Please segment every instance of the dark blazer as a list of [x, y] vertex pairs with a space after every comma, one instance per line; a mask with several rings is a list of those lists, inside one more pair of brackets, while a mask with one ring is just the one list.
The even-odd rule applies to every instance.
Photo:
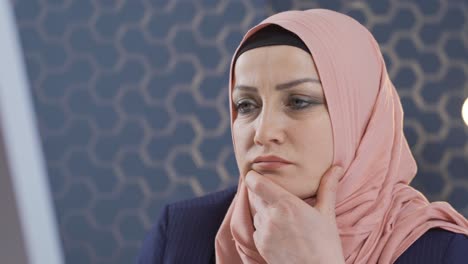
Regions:
[[[238, 186], [234, 186], [225, 190], [197, 198], [174, 203], [165, 206], [157, 223], [146, 237], [137, 260], [138, 264], [186, 264], [199, 264], [215, 263], [215, 253], [214, 242], [216, 234], [236, 192]], [[422, 236], [400, 256], [395, 263], [422, 264], [441, 263], [468, 264], [468, 237], [440, 229], [431, 229]]]

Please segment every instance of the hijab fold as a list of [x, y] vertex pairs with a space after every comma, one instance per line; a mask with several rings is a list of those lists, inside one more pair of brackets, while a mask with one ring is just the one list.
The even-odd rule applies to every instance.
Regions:
[[[420, 192], [409, 186], [417, 171], [417, 167], [403, 132], [403, 112], [399, 97], [389, 77], [378, 45], [369, 31], [355, 20], [345, 15], [325, 9], [313, 9], [304, 11], [290, 11], [279, 13], [268, 18], [247, 32], [239, 47], [251, 36], [267, 25], [273, 24], [283, 27], [300, 37], [310, 51], [314, 60], [323, 86], [332, 125], [334, 148], [333, 165], [339, 165], [347, 171], [338, 183], [336, 206], [336, 219], [346, 263], [392, 263], [413, 243], [429, 229], [437, 227], [457, 233], [468, 235], [468, 221], [445, 202], [429, 202]], [[239, 178], [238, 190], [219, 229], [215, 240], [216, 262], [220, 264], [239, 263], [251, 264], [256, 263], [266, 263], [255, 247], [253, 236], [254, 230], [247, 189], [242, 174]], [[233, 71], [238, 47], [231, 63], [230, 82], [230, 98], [233, 85]], [[231, 129], [233, 120], [233, 107], [231, 102]], [[311, 200], [304, 200], [311, 205]]]

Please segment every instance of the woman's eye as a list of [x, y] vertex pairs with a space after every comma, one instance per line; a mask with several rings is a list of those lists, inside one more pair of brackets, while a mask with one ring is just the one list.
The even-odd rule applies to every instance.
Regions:
[[254, 110], [256, 107], [255, 103], [250, 100], [242, 100], [238, 102], [237, 101], [236, 106], [235, 104], [237, 112], [242, 114], [246, 114]]
[[307, 107], [313, 104], [314, 103], [308, 100], [303, 99], [301, 98], [293, 97], [291, 98], [290, 98], [288, 103], [287, 106], [295, 110], [302, 109]]

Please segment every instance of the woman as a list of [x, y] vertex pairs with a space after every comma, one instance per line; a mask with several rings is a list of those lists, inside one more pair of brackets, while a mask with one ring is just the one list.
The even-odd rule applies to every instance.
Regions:
[[271, 16], [248, 32], [234, 55], [231, 66], [230, 96], [233, 143], [240, 174], [238, 187], [203, 197], [166, 206], [158, 223], [146, 240], [139, 259], [140, 263], [213, 263], [301, 263], [466, 263], [467, 257], [463, 256], [468, 248], [468, 221], [445, 202], [429, 203], [425, 197], [408, 185], [416, 173], [416, 165], [403, 133], [403, 114], [398, 96], [389, 78], [378, 45], [370, 33], [361, 25], [350, 17], [331, 11], [318, 9], [303, 11], [288, 11]]

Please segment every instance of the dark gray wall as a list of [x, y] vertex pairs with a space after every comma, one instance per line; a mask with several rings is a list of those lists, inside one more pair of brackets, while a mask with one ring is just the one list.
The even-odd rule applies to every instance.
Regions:
[[363, 23], [374, 33], [384, 53], [391, 77], [400, 93], [406, 114], [405, 131], [419, 165], [419, 172], [413, 184], [432, 200], [447, 200], [468, 217], [468, 131], [460, 116], [462, 102], [468, 95], [468, 11], [466, 1], [421, 0], [417, 1], [341, 1], [337, 0], [301, 1], [234, 0], [230, 1], [148, 0], [81, 0], [77, 1], [41, 0], [14, 0], [14, 4], [39, 119], [41, 132], [67, 263], [129, 263], [133, 261], [145, 232], [149, 230], [163, 203], [200, 195], [237, 183], [237, 169], [232, 151], [229, 127], [227, 81], [230, 56], [246, 30], [274, 12], [292, 9], [323, 7], [347, 13]]

